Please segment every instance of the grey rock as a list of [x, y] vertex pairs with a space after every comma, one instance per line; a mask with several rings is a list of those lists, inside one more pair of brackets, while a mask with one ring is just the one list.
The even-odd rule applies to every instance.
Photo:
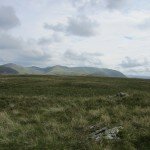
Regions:
[[13, 104], [8, 105], [11, 107], [9, 108], [14, 108], [16, 106]]
[[99, 141], [103, 139], [113, 140], [117, 140], [120, 139], [118, 135], [118, 133], [119, 133], [122, 128], [123, 130], [123, 127], [121, 126], [117, 126], [119, 127], [116, 127], [109, 129], [106, 127], [96, 130], [90, 134], [90, 138], [98, 142]]
[[104, 138], [109, 139], [121, 139], [117, 136], [120, 131], [123, 127], [121, 126], [117, 127], [115, 127], [111, 129], [106, 130], [105, 133], [106, 137]]
[[128, 93], [120, 92], [115, 95], [118, 97], [129, 97], [129, 94]]

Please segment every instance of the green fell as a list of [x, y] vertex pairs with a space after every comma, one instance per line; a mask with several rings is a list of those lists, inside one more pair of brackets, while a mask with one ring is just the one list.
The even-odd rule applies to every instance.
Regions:
[[40, 68], [35, 66], [29, 67], [25, 67], [18, 65], [10, 63], [11, 64], [6, 64], [1, 66], [4, 67], [6, 67], [14, 70], [18, 72], [18, 74], [22, 75], [25, 74], [42, 75], [53, 75], [64, 76], [62, 75], [69, 76], [92, 76], [109, 77], [127, 77], [124, 74], [118, 71], [110, 69], [104, 68], [86, 67], [69, 67], [57, 65], [55, 66], [43, 68]]
[[[10, 150], [43, 149], [66, 150], [102, 150], [106, 149], [115, 150], [148, 150], [150, 146], [150, 80], [121, 78], [116, 78], [72, 76], [50, 76], [46, 75], [42, 76], [36, 75], [1, 75], [0, 78], [0, 149], [5, 150]], [[112, 127], [121, 125], [123, 129], [119, 136], [120, 136], [120, 140], [107, 140], [105, 139], [98, 142], [88, 138], [89, 134], [87, 131], [87, 127], [98, 124], [102, 127]], [[114, 96], [119, 92], [123, 92], [128, 93], [129, 97], [120, 97]]]

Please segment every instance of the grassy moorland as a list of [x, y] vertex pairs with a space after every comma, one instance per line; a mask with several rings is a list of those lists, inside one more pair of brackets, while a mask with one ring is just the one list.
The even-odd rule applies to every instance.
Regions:
[[[150, 149], [150, 80], [134, 79], [130, 79], [87, 77], [67, 77], [45, 76], [0, 76], [0, 149], [4, 150], [7, 149], [21, 150], [26, 149], [36, 149], [41, 150], [45, 149], [56, 150], [105, 150], [113, 149], [116, 150], [146, 150]], [[89, 134], [86, 130], [89, 126], [99, 124], [103, 127], [106, 126], [111, 127], [120, 125], [124, 126], [121, 132], [121, 140], [102, 140], [96, 143], [94, 140], [88, 139]], [[122, 98], [112, 96], [121, 91], [128, 93], [129, 97]]]

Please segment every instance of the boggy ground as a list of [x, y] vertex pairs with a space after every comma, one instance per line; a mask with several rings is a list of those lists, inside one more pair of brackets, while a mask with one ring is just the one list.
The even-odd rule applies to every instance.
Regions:
[[[0, 76], [0, 149], [4, 150], [7, 149], [21, 150], [26, 149], [34, 149], [67, 150], [98, 150], [102, 149], [127, 150], [132, 150], [137, 149], [142, 150], [146, 150], [150, 149], [150, 84], [150, 80], [133, 79], [86, 77], [68, 77], [46, 76]], [[103, 139], [97, 142], [89, 138], [89, 134], [87, 131], [88, 127], [93, 125], [98, 125], [102, 127], [109, 127], [109, 128], [122, 125], [123, 129], [120, 134], [120, 140], [109, 140]], [[126, 97], [120, 97], [114, 96], [120, 91], [130, 94]]]

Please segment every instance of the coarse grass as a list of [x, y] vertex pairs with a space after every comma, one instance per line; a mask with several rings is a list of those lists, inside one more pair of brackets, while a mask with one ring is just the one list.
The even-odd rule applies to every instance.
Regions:
[[[25, 76], [0, 76], [0, 150], [17, 150], [36, 149], [41, 150], [45, 149], [56, 150], [130, 150], [150, 150], [150, 80], [137, 79], [119, 78], [82, 77], [36, 76]], [[98, 125], [102, 126], [113, 127], [121, 125], [124, 127], [120, 135], [122, 140], [103, 140], [99, 142], [96, 142], [88, 138], [89, 134], [86, 129], [92, 125]], [[124, 98], [113, 96], [121, 91], [128, 93], [130, 97], [124, 97]]]

